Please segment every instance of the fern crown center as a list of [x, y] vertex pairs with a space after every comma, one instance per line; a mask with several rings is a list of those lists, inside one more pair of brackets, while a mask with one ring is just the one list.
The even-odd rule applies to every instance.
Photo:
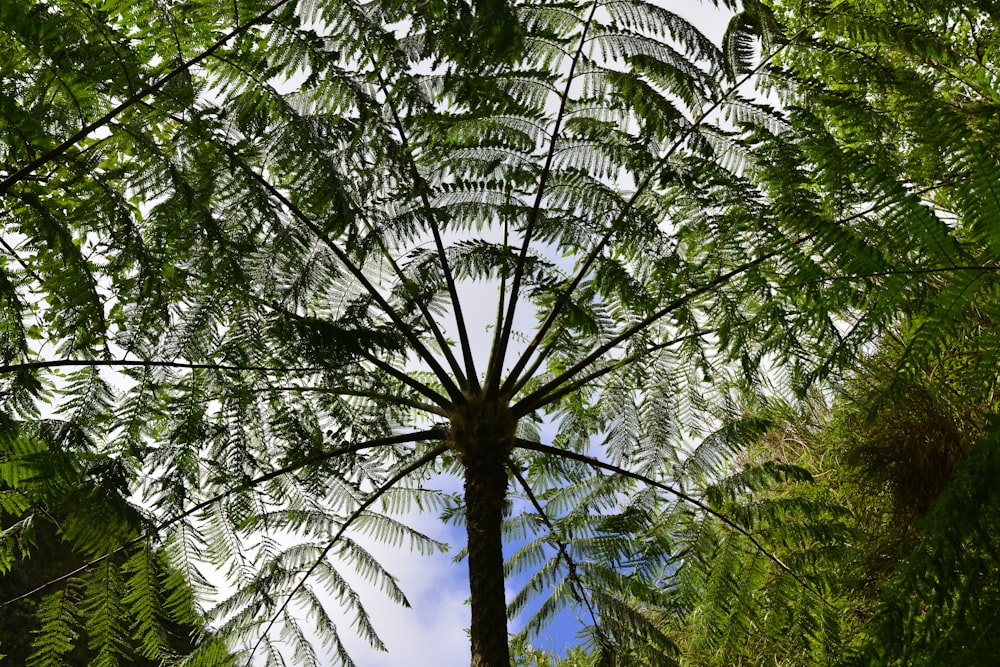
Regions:
[[463, 404], [455, 406], [449, 415], [451, 427], [450, 431], [449, 446], [460, 454], [464, 461], [469, 457], [476, 457], [487, 453], [487, 450], [502, 453], [505, 457], [512, 450], [517, 426], [517, 420], [512, 411], [506, 396], [490, 397], [481, 392], [466, 394], [466, 400]]

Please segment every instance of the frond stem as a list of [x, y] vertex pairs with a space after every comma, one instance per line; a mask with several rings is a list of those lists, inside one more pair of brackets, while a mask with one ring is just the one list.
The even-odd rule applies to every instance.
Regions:
[[[452, 405], [448, 399], [424, 384], [414, 379], [368, 351], [361, 349], [356, 353], [390, 375], [436, 403], [446, 409]], [[277, 313], [289, 318], [308, 325], [308, 320], [304, 317], [286, 309], [275, 303], [260, 300], [260, 303]]]
[[[789, 40], [761, 59], [761, 62], [726, 90], [694, 120], [659, 159], [656, 167], [651, 168], [614, 219], [603, 236], [582, 264], [573, 279], [556, 300], [542, 324], [515, 364], [500, 393], [509, 393], [511, 386], [518, 381], [518, 377], [569, 300], [603, 250], [610, 241], [612, 236], [626, 216], [635, 206], [639, 198], [653, 182], [654, 177], [690, 136], [731, 96], [761, 71], [797, 37], [804, 33], [823, 18], [820, 17], [801, 29]], [[838, 1], [823, 17], [834, 11], [840, 5]]]
[[280, 607], [271, 617], [257, 642], [248, 655], [246, 667], [250, 667], [254, 654], [279, 618], [286, 610], [294, 597], [327, 556], [350, 525], [358, 518], [379, 498], [385, 493], [390, 490], [401, 480], [432, 461], [448, 449], [447, 445], [442, 444], [428, 452], [402, 469], [382, 486], [368, 497], [345, 521], [340, 527], [335, 536], [331, 539], [310, 568], [306, 570], [301, 579], [289, 593]]
[[[704, 285], [676, 299], [594, 350], [572, 367], [519, 401], [511, 408], [515, 415], [520, 417], [537, 408], [540, 400], [608, 351], [662, 318], [681, 307], [691, 299], [710, 291], [762, 263], [777, 256], [783, 251], [802, 244], [814, 238], [817, 232], [812, 232], [787, 243], [785, 248], [770, 252], [718, 276]], [[835, 221], [835, 225], [844, 225], [880, 209], [880, 204], [874, 204], [845, 218]], [[941, 187], [941, 185], [934, 185], [923, 189], [914, 194], [921, 195]], [[515, 378], [513, 373], [509, 380]]]
[[503, 222], [503, 248], [504, 260], [500, 266], [500, 281], [498, 295], [496, 314], [494, 324], [494, 332], [491, 348], [491, 357], [489, 363], [491, 367], [493, 362], [492, 358], [493, 352], [498, 349], [500, 342], [505, 310], [506, 306], [508, 273], [506, 260], [506, 256], [509, 249], [509, 221], [505, 215]]
[[605, 462], [593, 457], [519, 438], [515, 442], [515, 447], [541, 453], [570, 459], [635, 480], [665, 491], [711, 515], [749, 540], [757, 550], [790, 576], [806, 590], [813, 594], [828, 606], [832, 606], [821, 593], [816, 590], [792, 570], [777, 556], [768, 550], [746, 529], [724, 514], [712, 508], [704, 502], [673, 487], [645, 476]]
[[[784, 250], [777, 250], [761, 256], [730, 271], [717, 277], [701, 287], [680, 297], [594, 350], [572, 367], [516, 403], [512, 408], [515, 415], [521, 417], [533, 410], [562, 396], [568, 392], [561, 391], [548, 400], [550, 393], [605, 353], [663, 317], [683, 306], [689, 300], [710, 291], [735, 277], [780, 254]], [[835, 222], [838, 225], [843, 225], [876, 211], [880, 205], [875, 204]], [[814, 231], [788, 243], [786, 249], [801, 245], [816, 236]], [[951, 270], [988, 270], [1000, 270], [1000, 267], [971, 267], [957, 267]], [[923, 189], [914, 194], [921, 195], [941, 187], [941, 185], [934, 185]], [[523, 387], [524, 380], [516, 386]], [[583, 383], [577, 383], [573, 387], [579, 387]], [[515, 378], [513, 372], [509, 380]], [[946, 267], [939, 270], [950, 270]]]
[[940, 274], [969, 271], [974, 271], [987, 273], [1000, 271], [1000, 265], [986, 265], [962, 265], [927, 267], [920, 267], [909, 269], [890, 270], [846, 275], [826, 276], [790, 285], [789, 287], [799, 287], [821, 283], [845, 280], [852, 280], [862, 278], [874, 278], [898, 275], [915, 275]]
[[[464, 389], [469, 386], [469, 381], [453, 353], [443, 333], [425, 303], [419, 299], [413, 299], [416, 304], [439, 346], [458, 382], [460, 388]], [[399, 265], [379, 239], [379, 243], [382, 253], [402, 282], [406, 283], [406, 279]]]
[[[711, 291], [735, 277], [776, 256], [778, 250], [761, 256], [718, 276], [707, 283], [674, 300], [596, 348], [573, 366], [517, 402], [511, 409], [516, 416], [520, 417], [537, 408], [541, 399], [579, 373], [607, 352], [695, 298]], [[803, 237], [792, 243], [794, 245], [804, 242], [807, 237]]]
[[330, 370], [320, 367], [277, 367], [250, 365], [246, 366], [206, 363], [196, 363], [172, 361], [116, 359], [82, 360], [68, 359], [60, 360], [39, 360], [20, 363], [0, 365], [0, 374], [14, 373], [45, 368], [70, 367], [128, 367], [198, 369], [226, 371], [245, 371], [267, 373], [315, 373]]
[[[464, 377], [456, 360], [440, 334], [442, 347], [457, 376], [473, 393], [477, 393], [480, 389], [466, 324], [453, 273], [448, 261], [439, 226], [428, 196], [428, 184], [420, 174], [413, 156], [410, 151], [410, 146], [406, 131], [396, 105], [391, 102], [387, 84], [379, 72], [378, 79], [385, 94], [401, 144], [403, 154], [409, 157], [408, 164], [414, 187], [418, 190], [427, 221], [431, 231], [435, 247], [452, 305], [465, 366]], [[425, 311], [425, 315], [434, 331], [439, 332], [436, 323]]]
[[458, 403], [464, 402], [464, 396], [459, 388], [434, 356], [423, 343], [410, 325], [405, 322], [392, 306], [370, 281], [359, 266], [355, 264], [343, 249], [338, 245], [308, 216], [275, 186], [255, 170], [244, 164], [244, 168], [248, 174], [261, 185], [318, 238], [325, 245], [329, 248], [343, 265], [365, 289], [413, 347], [416, 352], [430, 367], [445, 388], [452, 400]]
[[[567, 578], [570, 582], [570, 586], [578, 600], [585, 606], [597, 632], [603, 636], [603, 632], [598, 622], [596, 613], [591, 603], [586, 589], [577, 575], [578, 568], [569, 553], [569, 545], [561, 540], [556, 540], [557, 557], [566, 561], [568, 572]], [[551, 535], [555, 535], [555, 529], [553, 524], [520, 471], [516, 466], [512, 465], [510, 468], [533, 506], [548, 529]]]
[[361, 355], [377, 367], [401, 382], [405, 384], [423, 395], [446, 410], [450, 409], [453, 405], [452, 402], [426, 385], [413, 378], [372, 354], [362, 350]]
[[[443, 429], [431, 429], [423, 431], [398, 435], [339, 447], [325, 453], [310, 457], [267, 473], [242, 484], [230, 488], [195, 505], [178, 515], [156, 525], [155, 530], [159, 531], [169, 527], [238, 491], [249, 489], [283, 475], [291, 473], [307, 466], [323, 462], [340, 455], [383, 446], [431, 440], [441, 440], [447, 438], [447, 431]], [[116, 555], [131, 546], [149, 538], [152, 533], [148, 531], [108, 553], [92, 560], [65, 574], [50, 580], [18, 596], [0, 603], [0, 607], [6, 606], [40, 592], [51, 586], [71, 578]]]
[[28, 264], [7, 241], [6, 238], [0, 237], [0, 244], [8, 253], [15, 262], [20, 265], [27, 275], [31, 277], [40, 285], [44, 284], [42, 279]]
[[268, 386], [268, 390], [288, 392], [305, 392], [326, 393], [372, 399], [412, 408], [447, 418], [449, 414], [441, 407], [402, 396], [380, 392], [370, 391], [349, 387], [296, 386]]
[[[539, 179], [535, 199], [526, 220], [524, 234], [514, 272], [505, 319], [498, 345], [491, 352], [486, 381], [486, 394], [494, 396], [505, 392], [500, 383], [500, 375], [512, 332], [514, 319], [529, 248], [532, 240], [533, 233], [539, 217], [547, 183], [555, 156], [560, 129], [566, 113], [576, 69], [582, 57], [587, 40], [587, 34], [593, 22], [599, 3], [595, 0], [591, 4], [590, 12], [583, 25], [578, 44], [571, 61], [565, 86], [561, 94], [552, 129], [549, 148]], [[512, 371], [511, 378], [515, 376], [517, 371]], [[504, 383], [505, 389], [511, 380]]]
[[539, 398], [532, 409], [536, 409], [552, 403], [603, 376], [609, 373], [624, 367], [648, 355], [681, 342], [702, 337], [714, 333], [715, 328], [684, 335], [654, 345], [595, 370], [552, 393]]

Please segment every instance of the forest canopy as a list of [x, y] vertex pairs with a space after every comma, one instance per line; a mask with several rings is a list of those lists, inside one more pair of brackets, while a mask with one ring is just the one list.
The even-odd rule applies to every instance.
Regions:
[[[989, 665], [998, 653], [997, 404], [1000, 226], [996, 9], [989, 4], [871, 0], [709, 2], [729, 24], [718, 44], [676, 4], [647, 0], [183, 0], [4, 0], [0, 7], [0, 566], [4, 608], [36, 615], [26, 664], [355, 665], [343, 637], [355, 633], [376, 651], [387, 648], [366, 589], [407, 607], [406, 584], [367, 546], [373, 541], [423, 555], [448, 548], [406, 519], [428, 510], [465, 535], [456, 559], [468, 574], [471, 665]], [[569, 612], [580, 620], [578, 646], [561, 658], [530, 647], [552, 621]], [[64, 565], [38, 562], [55, 542], [67, 551]]]

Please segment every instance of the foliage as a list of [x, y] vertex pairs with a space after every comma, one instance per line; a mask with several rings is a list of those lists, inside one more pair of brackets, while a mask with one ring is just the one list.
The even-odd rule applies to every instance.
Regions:
[[[781, 568], [762, 560], [741, 535], [714, 535], [717, 547], [696, 567], [689, 559], [677, 569], [674, 586], [697, 594], [693, 603], [665, 608], [661, 614], [691, 664], [988, 664], [995, 659], [995, 540], [989, 537], [996, 510], [989, 484], [996, 441], [985, 416], [996, 412], [996, 321], [995, 240], [998, 221], [994, 186], [997, 177], [996, 146], [984, 128], [995, 121], [996, 82], [989, 61], [997, 46], [989, 6], [886, 2], [774, 3], [775, 12], [749, 4], [748, 15], [733, 24], [784, 48], [764, 79], [783, 98], [793, 125], [812, 128], [810, 155], [824, 155], [822, 186], [836, 190], [860, 174], [873, 184], [872, 198], [887, 203], [877, 234], [907, 229], [896, 251], [915, 262], [900, 272], [900, 264], [851, 272], [872, 287], [868, 310], [896, 309], [892, 325], [878, 336], [878, 353], [862, 352], [832, 413], [815, 411], [815, 397], [806, 412], [779, 413], [777, 425], [755, 450], [733, 456], [725, 468], [735, 471], [777, 458], [811, 470], [815, 483], [778, 483], [747, 490], [741, 501], [751, 507], [783, 507], [776, 523], [793, 525], [806, 539], [767, 545], [815, 587], [813, 598], [780, 584]], [[768, 537], [768, 514], [756, 512], [762, 523], [746, 522], [756, 536]], [[909, 183], [905, 197], [884, 176], [901, 173]], [[847, 320], [847, 336], [856, 335], [856, 321]]]
[[[887, 292], [889, 299], [922, 290], [929, 301], [921, 307], [897, 308], [906, 350], [898, 359], [899, 382], [903, 384], [925, 357], [947, 354], [947, 339], [967, 321], [996, 322], [996, 243], [1000, 212], [994, 186], [1000, 157], [996, 141], [997, 78], [992, 63], [998, 46], [993, 3], [903, 2], [877, 0], [873, 2], [806, 3], [774, 2], [776, 13], [790, 32], [805, 23], [811, 28], [779, 57], [785, 69], [774, 72], [776, 82], [788, 75], [808, 83], [793, 100], [803, 118], [835, 135], [846, 149], [867, 157], [864, 178], [881, 180], [880, 173], [900, 173], [911, 186], [905, 205], [889, 213], [886, 224], [904, 226], [927, 251], [920, 273], [907, 277], [909, 285]], [[977, 331], [984, 380], [994, 386], [998, 345], [991, 328]], [[899, 251], [912, 255], [914, 247], [904, 242]], [[912, 204], [923, 201], [933, 214]], [[894, 198], [894, 193], [883, 190], [881, 198]]]
[[569, 649], [564, 657], [555, 657], [543, 650], [535, 648], [521, 638], [515, 638], [511, 643], [512, 667], [588, 667], [591, 663], [591, 655], [584, 651], [582, 647], [574, 647]]
[[1000, 575], [995, 537], [1000, 504], [995, 491], [999, 446], [994, 422], [986, 436], [973, 446], [919, 526], [920, 539], [904, 556], [896, 573], [883, 590], [880, 605], [870, 623], [864, 643], [853, 660], [858, 665], [930, 665], [949, 660], [968, 665], [992, 665], [999, 648], [997, 631], [1000, 620], [996, 610], [1000, 601]]
[[992, 3], [903, 2], [881, 1], [828, 3], [775, 2], [776, 17], [792, 31], [804, 23], [810, 25], [779, 58], [784, 70], [774, 70], [776, 80], [789, 75], [808, 82], [793, 99], [800, 113], [870, 160], [873, 170], [903, 174], [937, 220], [911, 212], [904, 218], [888, 217], [929, 240], [924, 268], [910, 278], [906, 293], [922, 292], [921, 299], [897, 310], [897, 325], [888, 331], [875, 355], [862, 355], [862, 373], [848, 387], [849, 403], [840, 406], [842, 466], [854, 476], [846, 482], [865, 503], [852, 502], [870, 549], [860, 555], [863, 576], [854, 579], [865, 628], [852, 661], [873, 665], [956, 663], [988, 665], [996, 654], [991, 628], [995, 625], [995, 541], [987, 536], [997, 511], [985, 476], [991, 474], [996, 439], [988, 415], [997, 413], [996, 265], [1000, 210], [995, 193], [1000, 155], [996, 142], [997, 77], [993, 64], [997, 50], [996, 8]]
[[[0, 524], [2, 528], [0, 596], [6, 603], [0, 626], [0, 648], [10, 664], [112, 664], [120, 659], [136, 665], [161, 664], [157, 658], [182, 657], [193, 650], [194, 640], [217, 641], [205, 635], [202, 621], [190, 603], [191, 593], [152, 543], [136, 535], [143, 522], [142, 510], [124, 502], [117, 487], [120, 480], [107, 461], [86, 456], [74, 461], [74, 454], [55, 448], [51, 423], [41, 423], [36, 431], [19, 432], [17, 440], [7, 440], [5, 451], [21, 451], [16, 466], [7, 464], [5, 483], [0, 489]], [[218, 653], [217, 664], [233, 664], [224, 651]], [[106, 555], [121, 544], [125, 549]], [[58, 583], [43, 590], [46, 582]]]
[[[695, 642], [696, 650], [682, 650], [697, 664], [799, 664], [929, 665], [954, 660], [971, 665], [990, 664], [997, 652], [995, 639], [997, 575], [994, 525], [998, 507], [992, 483], [997, 449], [992, 415], [998, 409], [994, 398], [973, 382], [978, 340], [954, 333], [948, 362], [924, 360], [904, 391], [884, 399], [896, 382], [894, 358], [905, 351], [905, 343], [889, 339], [851, 380], [829, 410], [816, 395], [808, 412], [780, 411], [766, 437], [745, 455], [750, 461], [776, 457], [802, 466], [813, 473], [809, 483], [779, 484], [757, 490], [747, 502], [806, 509], [800, 517], [787, 512], [781, 517], [809, 535], [802, 550], [790, 553], [795, 572], [808, 577], [823, 597], [809, 599], [776, 583], [780, 570], [767, 563], [764, 577], [752, 578], [755, 555], [736, 551], [731, 535], [719, 541], [720, 547], [697, 572], [678, 570], [678, 587], [695, 578], [695, 589], [708, 587], [697, 576], [720, 577], [722, 572], [739, 571], [737, 581], [722, 588], [722, 597], [706, 605], [708, 611], [727, 610], [729, 624], [697, 625], [701, 608], [665, 620], [678, 628], [682, 642]], [[698, 660], [697, 645], [708, 644], [710, 657]], [[744, 617], [753, 625], [737, 626]], [[767, 536], [763, 525], [754, 533]]]
[[[956, 660], [969, 665], [991, 664], [996, 654], [996, 519], [998, 506], [994, 487], [996, 458], [995, 399], [979, 380], [978, 337], [967, 335], [982, 323], [968, 323], [966, 330], [952, 333], [948, 355], [925, 360], [898, 394], [897, 358], [906, 351], [905, 341], [887, 337], [841, 390], [831, 404], [817, 392], [791, 406], [773, 400], [746, 409], [767, 419], [732, 448], [727, 461], [716, 469], [732, 471], [705, 494], [728, 516], [738, 519], [780, 562], [763, 558], [748, 534], [709, 522], [695, 522], [689, 538], [704, 541], [703, 547], [684, 549], [678, 541], [660, 549], [678, 555], [661, 579], [669, 594], [645, 602], [648, 618], [673, 641], [681, 665], [929, 665]], [[652, 537], [667, 542], [685, 535], [676, 525], [658, 525]]]
[[[408, 604], [400, 584], [359, 542], [361, 535], [426, 553], [444, 547], [394, 517], [412, 506], [438, 509], [467, 527], [473, 664], [508, 667], [504, 570], [530, 575], [511, 612], [538, 601], [528, 634], [572, 604], [591, 620], [584, 633], [596, 664], [675, 664], [682, 656], [653, 611], [705, 609], [706, 625], [745, 629], [748, 617], [725, 617], [717, 593], [745, 575], [804, 601], [824, 595], [807, 566], [830, 540], [809, 503], [756, 503], [751, 492], [801, 477], [796, 467], [766, 462], [733, 472], [726, 466], [760, 424], [744, 418], [737, 391], [764, 392], [763, 378], [777, 368], [798, 391], [834, 371], [898, 319], [901, 306], [927, 298], [950, 307], [915, 325], [911, 356], [933, 345], [979, 285], [981, 271], [960, 271], [940, 290], [912, 276], [939, 271], [942, 259], [976, 258], [996, 220], [990, 188], [997, 165], [988, 149], [955, 148], [973, 174], [961, 199], [973, 225], [954, 234], [944, 208], [918, 196], [893, 161], [874, 160], [808, 106], [781, 113], [749, 97], [745, 86], [785, 46], [779, 39], [756, 60], [749, 34], [778, 35], [773, 16], [749, 2], [719, 48], [673, 10], [641, 0], [578, 2], [232, 1], [102, 3], [13, 0], [0, 7], [0, 187], [4, 232], [0, 280], [4, 395], [0, 471], [17, 522], [42, 514], [69, 472], [89, 479], [107, 503], [78, 505], [79, 521], [62, 534], [93, 561], [80, 608], [145, 612], [159, 593], [151, 588], [118, 596], [111, 556], [129, 548], [137, 531], [168, 560], [164, 606], [170, 614], [200, 608], [247, 663], [350, 664], [333, 607], [376, 649], [385, 646], [353, 582], [364, 578], [397, 603]], [[70, 576], [41, 609], [46, 650], [67, 651], [76, 633], [65, 593], [83, 585]], [[668, 584], [676, 569], [695, 571], [716, 556], [719, 543], [739, 550], [747, 571], [723, 570], [684, 589]], [[816, 604], [786, 607], [778, 617], [822, 635], [831, 624]], [[117, 633], [108, 625], [89, 634], [110, 665], [124, 659]], [[427, 473], [453, 474], [466, 484], [458, 500], [428, 487]], [[184, 664], [218, 664], [220, 643], [208, 640]], [[204, 571], [222, 568], [232, 592], [213, 593]], [[32, 542], [16, 531], [4, 537], [9, 557]], [[503, 565], [501, 537], [526, 543]]]

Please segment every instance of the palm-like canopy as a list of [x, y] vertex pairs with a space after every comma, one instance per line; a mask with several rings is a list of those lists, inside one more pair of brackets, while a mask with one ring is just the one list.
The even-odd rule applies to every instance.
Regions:
[[[177, 569], [164, 600], [136, 565], [118, 574], [129, 594], [98, 606], [93, 591], [54, 581], [60, 604], [90, 610], [90, 638], [122, 623], [123, 606], [140, 611], [143, 651], [160, 652], [157, 618], [189, 613], [184, 591], [204, 592], [199, 563], [222, 565], [237, 591], [212, 610], [219, 633], [249, 646], [245, 659], [285, 660], [318, 661], [301, 620], [307, 616], [344, 663], [349, 662], [327, 608], [331, 598], [354, 614], [356, 629], [376, 647], [382, 642], [344, 573], [354, 567], [400, 603], [406, 600], [393, 577], [354, 540], [359, 531], [426, 551], [439, 546], [390, 515], [416, 502], [441, 507], [468, 525], [474, 665], [507, 665], [501, 529], [508, 490], [517, 497], [507, 528], [525, 544], [509, 566], [537, 571], [515, 609], [535, 593], [548, 595], [530, 629], [571, 601], [586, 608], [596, 645], [642, 662], [672, 664], [670, 641], [643, 612], [671, 593], [662, 583], [708, 520], [751, 537], [748, 522], [721, 513], [725, 495], [701, 500], [706, 486], [721, 485], [717, 463], [754, 425], [741, 422], [733, 386], [758, 387], [764, 369], [780, 367], [793, 385], [804, 386], [878, 331], [908, 280], [886, 269], [919, 255], [923, 237], [902, 249], [879, 215], [888, 205], [843, 177], [868, 165], [817, 125], [797, 124], [752, 99], [749, 30], [773, 29], [768, 14], [751, 2], [719, 48], [674, 10], [644, 0], [483, 2], [157, 2], [91, 4], [16, 0], [0, 7], [0, 91], [3, 216], [4, 479], [18, 517], [41, 515], [60, 493], [51, 480], [73, 465], [100, 488], [92, 503], [66, 509], [82, 529], [71, 535], [97, 558], [122, 546], [133, 553], [164, 543]], [[458, 475], [467, 485], [458, 506], [421, 484], [428, 469]], [[921, 215], [927, 238], [947, 238], [947, 228], [910, 196], [891, 199], [893, 215]], [[124, 495], [141, 500], [112, 530], [93, 531], [93, 516]], [[58, 655], [76, 615], [45, 624], [39, 655]], [[744, 489], [791, 470], [770, 466], [719, 488]], [[815, 590], [754, 538], [751, 543], [809, 596]], [[20, 544], [15, 530], [3, 538], [11, 552]]]

